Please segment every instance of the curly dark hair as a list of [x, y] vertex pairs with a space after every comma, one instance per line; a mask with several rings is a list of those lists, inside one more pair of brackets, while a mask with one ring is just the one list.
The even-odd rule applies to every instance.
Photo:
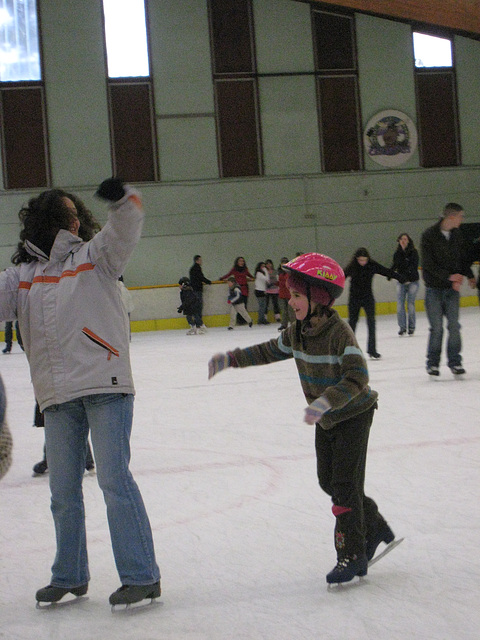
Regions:
[[60, 229], [69, 230], [72, 220], [72, 215], [63, 198], [68, 198], [74, 203], [80, 223], [78, 234], [82, 240], [88, 241], [101, 229], [98, 222], [80, 199], [75, 195], [59, 189], [53, 189], [41, 193], [38, 197], [30, 199], [27, 206], [22, 207], [18, 215], [23, 227], [20, 233], [20, 239], [16, 250], [11, 259], [13, 264], [28, 263], [38, 259], [28, 253], [24, 245], [27, 240], [49, 256], [57, 234]]

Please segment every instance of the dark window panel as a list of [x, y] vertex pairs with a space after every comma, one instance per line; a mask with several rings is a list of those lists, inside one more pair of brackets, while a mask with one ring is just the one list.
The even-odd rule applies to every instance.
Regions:
[[321, 71], [340, 70], [356, 70], [356, 59], [353, 18], [346, 16], [314, 11], [313, 14], [313, 22], [315, 46], [316, 66], [317, 70]]
[[331, 76], [318, 78], [318, 88], [320, 108], [320, 120], [322, 147], [322, 163], [325, 172], [361, 170], [362, 166], [360, 147], [360, 129], [357, 100], [357, 77]]
[[250, 73], [255, 71], [253, 51], [253, 41], [251, 11], [251, 0], [209, 0], [212, 41], [214, 74], [237, 73]]
[[215, 91], [219, 147], [221, 177], [257, 176], [261, 174], [259, 133], [257, 127], [257, 114], [256, 83], [252, 78], [248, 80], [215, 81]]
[[418, 119], [421, 165], [425, 167], [457, 166], [460, 162], [457, 122], [455, 82], [455, 78], [453, 72], [427, 72], [423, 71], [416, 73]]
[[128, 181], [135, 182], [156, 181], [156, 158], [152, 96], [150, 83], [109, 83], [109, 87], [114, 171], [115, 175]]
[[15, 189], [45, 187], [49, 185], [49, 172], [46, 139], [46, 127], [44, 111], [43, 88], [39, 87], [27, 88], [17, 88], [5, 89], [1, 91], [2, 130], [4, 154], [3, 158], [5, 189]]

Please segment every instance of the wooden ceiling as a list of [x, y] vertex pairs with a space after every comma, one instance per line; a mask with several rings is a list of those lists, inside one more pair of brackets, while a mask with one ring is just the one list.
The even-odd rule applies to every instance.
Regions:
[[390, 17], [430, 24], [465, 32], [476, 36], [480, 35], [480, 0], [310, 0], [319, 3], [346, 7], [386, 17]]

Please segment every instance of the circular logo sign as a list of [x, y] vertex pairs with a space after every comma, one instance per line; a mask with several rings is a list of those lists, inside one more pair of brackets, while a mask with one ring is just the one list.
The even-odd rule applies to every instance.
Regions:
[[402, 164], [410, 158], [417, 146], [417, 133], [413, 121], [404, 113], [394, 110], [387, 110], [378, 113], [370, 119], [365, 128], [364, 135], [364, 144], [370, 158], [379, 164], [389, 167], [394, 167]]

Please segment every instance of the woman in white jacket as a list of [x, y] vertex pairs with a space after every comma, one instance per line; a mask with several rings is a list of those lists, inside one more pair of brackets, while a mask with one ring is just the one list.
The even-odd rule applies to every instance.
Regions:
[[114, 556], [122, 586], [110, 596], [110, 604], [126, 604], [160, 596], [160, 575], [156, 562], [150, 525], [140, 492], [129, 470], [130, 451], [129, 444], [133, 414], [134, 389], [130, 366], [128, 320], [117, 282], [141, 234], [143, 214], [139, 194], [115, 178], [101, 184], [96, 195], [110, 202], [109, 220], [95, 236], [98, 225], [77, 196], [58, 190], [50, 190], [29, 201], [19, 214], [23, 226], [17, 251], [12, 258], [13, 266], [0, 274], [0, 319], [18, 318], [31, 373], [36, 398], [45, 417], [45, 437], [49, 458], [51, 505], [56, 531], [57, 547], [50, 584], [36, 593], [37, 602], [56, 602], [69, 592], [77, 596], [86, 594], [89, 579], [82, 486], [87, 438], [90, 431], [96, 461], [98, 482], [104, 494]]
[[265, 314], [266, 314], [267, 304], [266, 292], [269, 281], [269, 275], [266, 266], [264, 262], [260, 262], [256, 264], [255, 275], [255, 293], [258, 303], [258, 324], [269, 324]]

